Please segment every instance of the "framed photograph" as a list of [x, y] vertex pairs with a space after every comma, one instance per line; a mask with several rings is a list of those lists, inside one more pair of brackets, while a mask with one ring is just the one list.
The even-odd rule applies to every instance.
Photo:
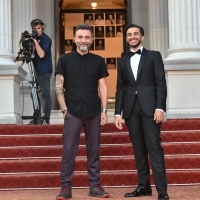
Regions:
[[123, 13], [116, 13], [116, 24], [123, 25], [125, 25], [125, 14]]
[[106, 13], [105, 16], [106, 17], [105, 21], [105, 25], [115, 25], [116, 24], [115, 15], [114, 13]]
[[76, 27], [73, 27], [73, 37], [75, 32]]
[[95, 37], [98, 38], [103, 38], [104, 36], [104, 26], [96, 26], [95, 29]]
[[116, 58], [106, 58], [107, 69], [116, 69]]
[[65, 39], [65, 51], [72, 51], [73, 47], [73, 44], [71, 43], [73, 43], [72, 40], [73, 39]]
[[103, 39], [95, 39], [95, 50], [105, 50], [105, 40]]
[[107, 26], [106, 29], [106, 37], [115, 37], [115, 26]]
[[98, 26], [104, 26], [105, 25], [104, 14], [102, 13], [98, 13], [96, 14], [95, 15], [95, 23], [94, 24]]
[[123, 26], [117, 26], [116, 29], [116, 37], [123, 37]]
[[84, 14], [84, 23], [88, 25], [93, 26], [94, 24], [93, 14]]

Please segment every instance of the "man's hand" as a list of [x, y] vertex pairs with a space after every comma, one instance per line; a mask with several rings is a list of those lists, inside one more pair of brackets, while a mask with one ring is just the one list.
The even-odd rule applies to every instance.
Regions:
[[39, 44], [40, 40], [38, 41], [34, 38], [31, 39], [34, 41], [35, 47], [36, 50], [38, 55], [40, 58], [44, 58], [45, 54], [44, 50], [43, 50]]
[[63, 115], [63, 118], [64, 120], [67, 114], [67, 110]]
[[15, 57], [14, 60], [14, 62], [21, 61], [22, 61], [22, 58], [20, 57]]
[[154, 114], [154, 120], [156, 124], [158, 124], [162, 122], [164, 118], [164, 112], [160, 110], [156, 110]]
[[101, 125], [105, 125], [106, 124], [108, 120], [107, 115], [106, 113], [101, 113]]
[[122, 124], [122, 120], [121, 116], [115, 116], [115, 126], [119, 129], [123, 129]]

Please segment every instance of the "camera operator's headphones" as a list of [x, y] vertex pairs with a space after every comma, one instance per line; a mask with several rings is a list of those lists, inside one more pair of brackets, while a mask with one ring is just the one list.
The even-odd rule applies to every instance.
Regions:
[[46, 25], [42, 22], [43, 21], [39, 19], [35, 19], [31, 21], [31, 26], [33, 30], [33, 27], [39, 24], [42, 26], [42, 30], [44, 30], [45, 26]]

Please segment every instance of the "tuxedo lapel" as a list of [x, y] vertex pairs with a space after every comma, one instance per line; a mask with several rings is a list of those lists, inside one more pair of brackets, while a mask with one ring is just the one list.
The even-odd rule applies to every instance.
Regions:
[[140, 60], [138, 68], [137, 76], [137, 80], [138, 78], [142, 68], [147, 55], [147, 50], [144, 48], [143, 48]]
[[126, 57], [126, 66], [129, 73], [135, 82], [135, 78], [131, 68], [130, 61], [130, 57], [128, 54]]

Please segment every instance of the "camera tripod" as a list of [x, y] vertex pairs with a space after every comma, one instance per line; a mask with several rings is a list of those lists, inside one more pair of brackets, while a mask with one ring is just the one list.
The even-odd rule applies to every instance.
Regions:
[[[21, 67], [26, 63], [27, 63], [28, 67], [31, 77], [32, 80], [28, 82], [30, 86], [31, 93], [31, 97], [33, 105], [33, 109], [34, 111], [33, 116], [21, 116], [23, 120], [24, 119], [34, 119], [30, 121], [29, 125], [42, 124], [41, 109], [41, 104], [39, 96], [39, 93], [42, 91], [39, 89], [39, 85], [37, 81], [37, 78], [35, 70], [34, 63], [32, 61], [31, 57], [26, 57], [28, 58], [20, 57], [22, 58], [22, 62]], [[22, 56], [22, 50], [20, 50], [16, 59], [18, 59], [21, 54]]]

